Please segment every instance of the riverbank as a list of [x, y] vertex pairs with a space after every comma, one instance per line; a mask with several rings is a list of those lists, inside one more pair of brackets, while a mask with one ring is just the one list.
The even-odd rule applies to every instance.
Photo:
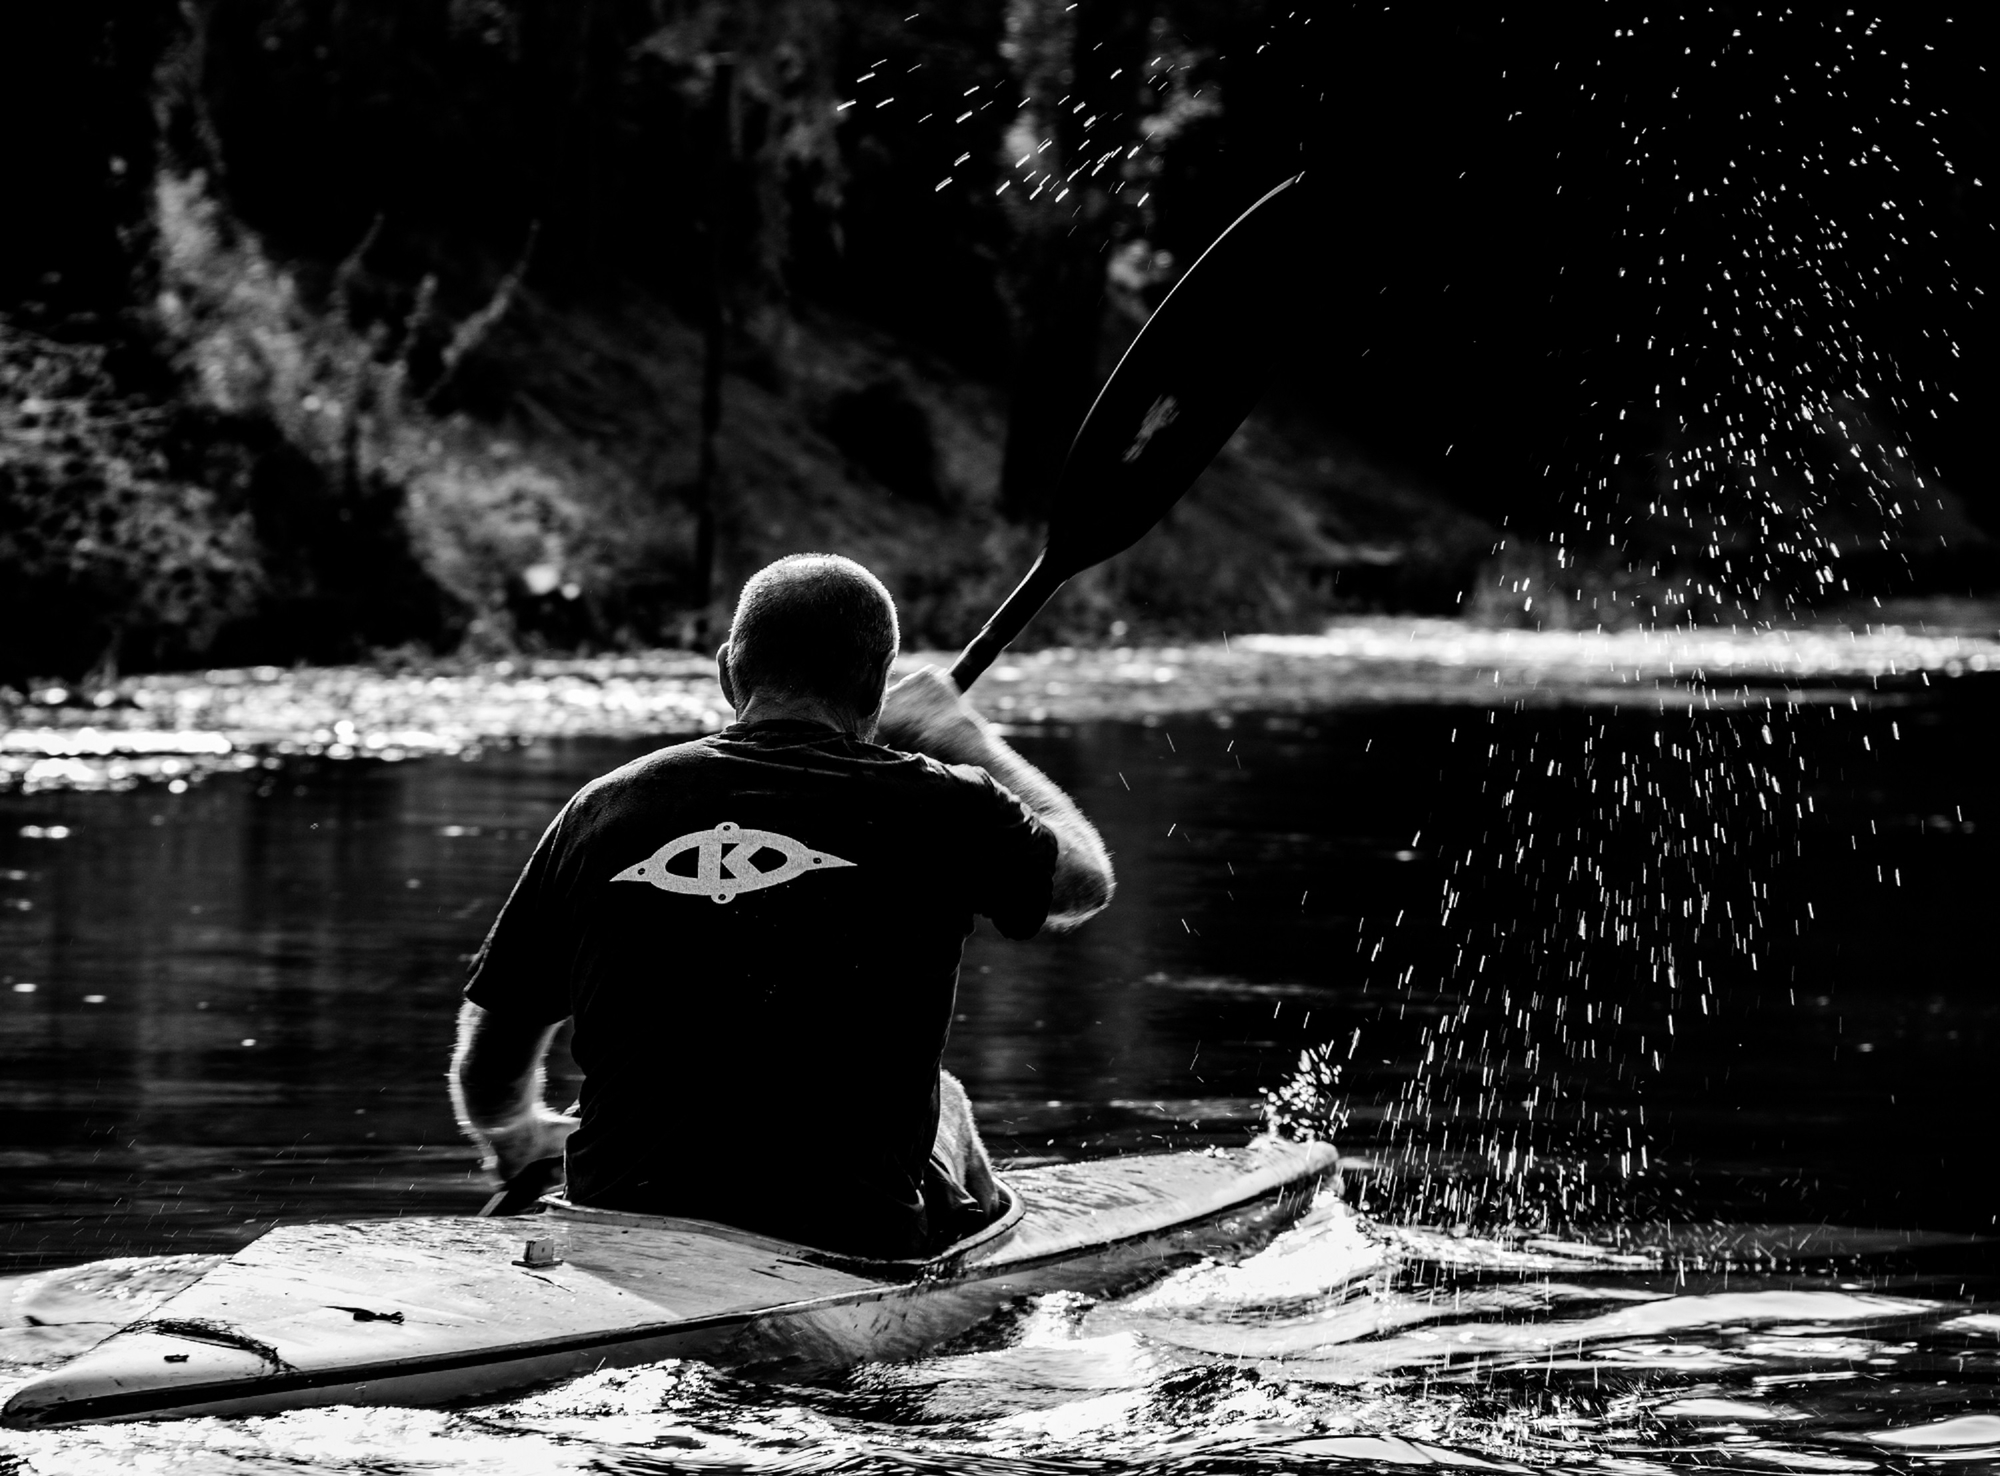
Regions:
[[[1778, 700], [1786, 703], [1877, 700], [1899, 686], [2000, 669], [2000, 608], [1965, 604], [1886, 613], [1894, 620], [1781, 628], [1598, 632], [1485, 629], [1446, 619], [1356, 616], [1311, 635], [1254, 635], [1189, 645], [1054, 648], [1008, 655], [981, 680], [974, 699], [993, 719], [1010, 724], [1191, 720], [1227, 726], [1242, 714], [1299, 714], [1359, 705], [1429, 704], [1701, 707]], [[387, 761], [438, 755], [474, 757], [487, 745], [563, 738], [681, 736], [715, 730], [730, 720], [709, 659], [675, 651], [613, 657], [289, 668], [267, 666], [128, 677], [88, 692], [57, 684], [0, 696], [0, 790], [116, 789], [154, 781], [179, 790], [213, 773], [276, 766], [293, 757]], [[898, 669], [951, 662], [949, 652], [908, 653]]]

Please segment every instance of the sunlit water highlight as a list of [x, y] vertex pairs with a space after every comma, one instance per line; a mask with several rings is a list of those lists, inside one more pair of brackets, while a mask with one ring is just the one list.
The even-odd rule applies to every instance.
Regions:
[[[1917, 681], [2000, 669], [2000, 609], [1959, 601], [1898, 623], [1577, 631], [1487, 628], [1452, 619], [1347, 618], [1314, 635], [1252, 635], [1185, 647], [1049, 649], [1008, 655], [984, 680], [977, 697], [997, 719], [1034, 723], [1321, 711], [1356, 705], [1408, 703], [1623, 705], [1678, 710], [1782, 701], [1789, 704], [1879, 700], [1882, 679]], [[571, 737], [620, 737], [713, 730], [729, 720], [708, 660], [676, 652], [634, 656], [500, 661], [439, 669], [259, 668], [134, 677], [87, 691], [53, 683], [0, 703], [0, 787], [28, 790], [125, 788], [149, 781], [184, 786], [213, 773], [252, 770], [298, 756], [394, 761], [442, 755], [475, 756], [485, 744]], [[914, 653], [901, 665], [950, 664], [951, 653]]]

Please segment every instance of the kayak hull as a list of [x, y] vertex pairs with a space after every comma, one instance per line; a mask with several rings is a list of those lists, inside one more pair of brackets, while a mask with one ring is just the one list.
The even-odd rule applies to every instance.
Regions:
[[[592, 1372], [674, 1358], [699, 1359], [746, 1375], [799, 1381], [825, 1377], [863, 1362], [908, 1358], [964, 1332], [1023, 1297], [1060, 1290], [1103, 1293], [1137, 1284], [1203, 1255], [1258, 1246], [1295, 1218], [1336, 1163], [1327, 1144], [1268, 1144], [1228, 1155], [1171, 1154], [1029, 1170], [1010, 1177], [1024, 1205], [1019, 1225], [921, 1266], [858, 1262], [700, 1222], [557, 1214], [513, 1221], [434, 1219], [291, 1227], [272, 1232], [141, 1321], [16, 1392], [0, 1419], [12, 1427], [203, 1415], [240, 1415], [327, 1404], [428, 1405], [489, 1398]], [[521, 1258], [529, 1237], [552, 1242], [555, 1264], [530, 1264]]]

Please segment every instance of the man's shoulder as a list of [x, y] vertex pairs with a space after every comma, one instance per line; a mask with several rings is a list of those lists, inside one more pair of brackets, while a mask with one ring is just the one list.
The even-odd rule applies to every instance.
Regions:
[[956, 814], [966, 823], [983, 830], [1019, 831], [1025, 834], [1047, 834], [1053, 847], [1053, 835], [1028, 803], [986, 769], [978, 765], [946, 763], [926, 758], [937, 784], [949, 787], [957, 802]]
[[718, 757], [713, 734], [677, 742], [644, 754], [582, 785], [570, 801], [570, 810], [585, 814], [599, 812], [661, 784], [677, 782]]
[[[758, 790], [769, 794], [774, 781], [781, 792], [790, 780], [811, 789], [834, 779], [844, 791], [857, 784], [897, 808], [937, 805], [956, 817], [1016, 806], [1020, 802], [984, 769], [974, 765], [945, 763], [928, 756], [847, 738], [838, 744], [788, 750], [776, 771], [763, 766], [753, 779]], [[713, 788], [725, 792], [746, 779], [738, 766], [740, 760], [776, 758], [749, 748], [740, 753], [725, 732], [672, 744], [640, 756], [596, 778], [577, 791], [566, 808], [572, 826], [589, 832], [624, 815], [650, 811], [658, 804], [677, 804]]]
[[912, 781], [950, 788], [966, 785], [983, 785], [991, 782], [990, 775], [976, 765], [948, 763], [926, 754], [905, 752], [901, 750], [882, 750], [907, 761]]
[[894, 769], [896, 779], [932, 794], [958, 796], [975, 805], [997, 799], [1017, 802], [1012, 794], [985, 769], [977, 765], [945, 762], [928, 755], [889, 749], [876, 750], [904, 762]]

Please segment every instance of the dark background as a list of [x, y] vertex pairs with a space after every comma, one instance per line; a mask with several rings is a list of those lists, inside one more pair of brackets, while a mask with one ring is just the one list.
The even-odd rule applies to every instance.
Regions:
[[[1710, 619], [1841, 594], [1959, 592], [1992, 584], [1993, 491], [1985, 469], [1990, 120], [1969, 28], [1939, 7], [1779, 12], [1724, 5], [1681, 16], [1630, 3], [1502, 15], [1476, 7], [1016, 1], [742, 6], [495, 0], [400, 4], [200, 2], [12, 8], [0, 40], [0, 119], [18, 147], [0, 269], [0, 313], [57, 341], [111, 344], [114, 387], [175, 408], [163, 475], [250, 489], [262, 572], [251, 619], [301, 616], [356, 634], [303, 638], [302, 654], [338, 655], [403, 639], [447, 649], [480, 621], [400, 544], [394, 472], [288, 433], [281, 412], [204, 402], [162, 313], [151, 195], [158, 174], [198, 175], [227, 227], [253, 231], [315, 309], [359, 334], [433, 415], [519, 423], [529, 388], [585, 441], [631, 440], [629, 424], [584, 425], [540, 380], [565, 367], [546, 327], [655, 312], [721, 338], [731, 371], [805, 403], [797, 333], [872, 347], [878, 367], [800, 411], [889, 506], [936, 502], [956, 525], [977, 519], [945, 486], [934, 408], [899, 386], [914, 378], [990, 387], [1005, 415], [993, 507], [1003, 525], [1033, 530], [1077, 416], [1147, 306], [1235, 213], [1301, 167], [1317, 192], [1316, 229], [1293, 293], [1296, 329], [1264, 420], [1282, 431], [1270, 461], [1324, 470], [1327, 446], [1466, 515], [1449, 553], [1417, 553], [1408, 507], [1362, 530], [1426, 576], [1339, 586], [1376, 607], [1461, 608], [1494, 524], [1614, 566], [1672, 571], [1715, 592]], [[665, 610], [702, 603], [678, 544], [567, 624], [511, 585], [511, 628], [558, 645], [673, 640]], [[452, 341], [517, 266], [536, 305], [462, 354]], [[1244, 613], [1267, 628], [1328, 609], [1339, 557], [1297, 574], [1298, 600]], [[1348, 470], [1302, 497], [1351, 543], [1366, 478]], [[651, 364], [687, 399], [701, 368], [657, 345], [606, 350], [629, 378]], [[1067, 185], [1027, 202], [1033, 176], [1013, 166], [1021, 118]], [[185, 660], [207, 637], [131, 639], [126, 664]], [[1817, 573], [1822, 536], [1846, 544], [1845, 591]], [[951, 571], [917, 568], [897, 588], [912, 601]], [[31, 538], [0, 550], [38, 579]], [[933, 623], [944, 640], [971, 615], [947, 609]], [[338, 598], [365, 565], [371, 598]], [[17, 476], [14, 502], [56, 493]]]

